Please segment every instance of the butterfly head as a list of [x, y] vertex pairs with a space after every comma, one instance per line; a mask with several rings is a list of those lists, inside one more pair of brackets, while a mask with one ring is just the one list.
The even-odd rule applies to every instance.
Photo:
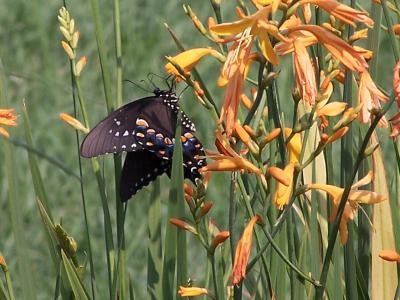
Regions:
[[165, 103], [177, 103], [179, 99], [175, 92], [171, 90], [162, 90], [158, 88], [155, 88], [153, 92], [154, 93], [156, 97], [160, 97]]

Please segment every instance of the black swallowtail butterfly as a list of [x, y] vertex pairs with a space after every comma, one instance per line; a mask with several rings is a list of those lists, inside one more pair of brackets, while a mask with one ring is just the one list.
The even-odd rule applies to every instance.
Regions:
[[[120, 195], [122, 201], [126, 201], [134, 195], [138, 190], [147, 185], [165, 172], [170, 176], [172, 161], [177, 114], [180, 109], [178, 102], [179, 99], [174, 92], [156, 89], [153, 96], [139, 99], [123, 106], [112, 113], [92, 129], [83, 141], [80, 151], [83, 157], [94, 157], [102, 154], [127, 152], [120, 179]], [[181, 138], [183, 154], [184, 177], [194, 182], [196, 178], [200, 178], [199, 168], [206, 165], [206, 160], [197, 156], [204, 156], [203, 146], [193, 134], [195, 127], [193, 123], [181, 109], [181, 119], [182, 133]]]

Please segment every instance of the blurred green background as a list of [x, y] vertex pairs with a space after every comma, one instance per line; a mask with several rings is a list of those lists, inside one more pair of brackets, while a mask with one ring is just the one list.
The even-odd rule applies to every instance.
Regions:
[[[74, 173], [79, 174], [75, 133], [57, 117], [60, 112], [73, 113], [69, 63], [60, 43], [62, 36], [58, 28], [57, 13], [63, 2], [42, 0], [28, 1], [0, 0], [0, 56], [6, 77], [5, 88], [10, 107], [15, 108], [20, 115], [22, 103], [26, 102], [31, 121], [35, 147], [44, 154], [55, 159]], [[123, 63], [123, 78], [140, 83], [148, 89], [152, 88], [146, 79], [149, 72], [164, 76], [165, 55], [174, 55], [179, 51], [164, 26], [164, 21], [174, 30], [186, 48], [207, 46], [209, 42], [196, 31], [182, 9], [182, 4], [187, 1], [130, 0], [121, 2], [121, 19]], [[41, 220], [36, 206], [26, 149], [14, 146], [14, 168], [18, 178], [16, 182], [19, 210], [23, 217], [26, 242], [28, 246], [30, 270], [22, 270], [32, 274], [36, 292], [40, 300], [52, 297], [55, 286], [55, 274], [51, 265]], [[68, 8], [81, 35], [78, 48], [78, 57], [85, 55], [88, 59], [88, 63], [81, 76], [82, 89], [88, 105], [90, 122], [94, 125], [106, 115], [106, 110], [91, 9], [88, 1], [69, 1]], [[47, 190], [53, 215], [76, 240], [82, 252], [86, 249], [80, 188], [78, 180], [44, 159], [39, 158], [40, 168]], [[127, 264], [139, 300], [146, 296], [146, 281], [147, 199], [151, 190], [151, 184], [129, 202], [128, 214], [126, 222]], [[89, 161], [84, 160], [84, 180], [97, 279], [99, 295], [106, 294], [106, 267], [102, 211], [95, 180]], [[10, 219], [4, 166], [1, 162], [0, 187], [0, 250], [4, 255], [10, 268], [17, 294], [22, 283], [18, 279], [18, 263], [15, 259], [15, 246]], [[196, 124], [198, 131], [197, 135], [207, 148], [213, 148], [213, 123], [204, 108], [200, 106], [189, 89], [182, 95], [181, 105]], [[227, 226], [226, 212], [228, 207], [226, 197], [229, 187], [224, 179], [229, 178], [227, 174], [215, 175], [208, 191], [209, 198], [214, 204], [213, 215], [221, 229]], [[112, 1], [99, 1], [108, 56], [113, 76], [115, 80], [115, 55]], [[198, 69], [206, 81], [218, 104], [222, 104], [222, 91], [215, 86], [220, 64], [207, 57]], [[112, 216], [115, 223], [112, 158], [110, 156], [103, 159]], [[282, 101], [290, 101], [291, 71], [289, 67], [282, 71], [279, 81]], [[214, 15], [211, 6], [207, 1], [188, 1], [200, 19], [206, 24], [208, 16]], [[124, 103], [150, 94], [129, 83], [124, 83]], [[203, 270], [204, 266], [194, 262], [204, 262], [205, 257], [200, 257], [193, 249], [189, 254], [189, 267]], [[389, 88], [391, 72], [389, 66], [387, 71], [383, 68], [378, 80], [384, 88]], [[18, 142], [24, 142], [23, 125], [11, 130], [11, 137]], [[232, 7], [235, 3], [225, 3], [224, 8], [224, 18], [231, 20]], [[160, 183], [166, 199], [169, 191], [168, 178], [163, 176]], [[165, 88], [163, 80], [155, 77], [153, 82], [161, 88]], [[387, 55], [381, 53], [381, 59], [387, 56], [388, 66], [393, 65], [389, 50]], [[292, 107], [281, 103], [284, 110]], [[0, 152], [4, 142], [0, 140]], [[21, 115], [18, 123], [24, 122]], [[197, 274], [193, 268], [190, 273]], [[381, 48], [388, 44], [384, 41]], [[184, 89], [182, 84], [177, 90]]]

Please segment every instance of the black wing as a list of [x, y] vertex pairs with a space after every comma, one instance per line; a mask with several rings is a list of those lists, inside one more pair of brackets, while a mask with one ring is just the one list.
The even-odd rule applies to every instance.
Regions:
[[127, 153], [121, 174], [120, 181], [120, 193], [121, 201], [125, 202], [131, 198], [136, 192], [156, 179], [157, 177], [165, 172], [170, 173], [171, 161], [160, 158], [152, 152], [144, 150], [139, 150], [137, 151]]
[[160, 97], [151, 97], [143, 98], [125, 105], [112, 113], [106, 118], [93, 128], [84, 140], [81, 146], [81, 155], [85, 157], [92, 157], [108, 153], [117, 153], [134, 151], [142, 149], [146, 149], [155, 152], [160, 157], [170, 158], [173, 150], [172, 141], [175, 132], [176, 120], [176, 114], [167, 106]]

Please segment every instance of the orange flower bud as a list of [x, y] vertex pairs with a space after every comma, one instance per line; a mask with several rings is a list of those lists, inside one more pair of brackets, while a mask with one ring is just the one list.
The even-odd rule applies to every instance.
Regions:
[[290, 182], [289, 178], [283, 170], [277, 167], [270, 167], [269, 166], [268, 171], [272, 177], [276, 179], [279, 182], [286, 186], [289, 186]]
[[246, 107], [246, 109], [250, 110], [253, 104], [252, 100], [244, 94], [241, 94], [241, 100], [242, 104]]
[[190, 232], [196, 235], [197, 235], [197, 232], [195, 228], [187, 223], [179, 219], [175, 218], [172, 218], [169, 220], [170, 224], [174, 225], [179, 228]]
[[400, 24], [396, 24], [393, 26], [393, 30], [396, 35], [400, 35]]
[[377, 255], [381, 258], [387, 261], [396, 262], [400, 262], [400, 254], [393, 250], [383, 250]]
[[6, 266], [6, 262], [3, 256], [1, 254], [0, 257], [0, 265], [1, 267]]
[[229, 231], [221, 231], [215, 236], [211, 243], [211, 244], [210, 248], [215, 250], [216, 247], [221, 244], [227, 239], [231, 236], [230, 235]]
[[209, 212], [213, 205], [213, 202], [210, 201], [208, 202], [203, 203], [201, 207], [200, 208], [200, 212], [198, 216], [198, 219], [202, 218], [204, 216]]
[[328, 144], [333, 142], [338, 139], [342, 137], [348, 132], [349, 129], [350, 128], [346, 126], [338, 130], [333, 134], [330, 136], [327, 142]]
[[266, 136], [260, 144], [261, 149], [262, 148], [267, 144], [271, 142], [273, 140], [280, 134], [281, 130], [280, 128], [275, 128]]
[[60, 119], [67, 123], [69, 125], [77, 130], [87, 133], [89, 132], [89, 129], [84, 126], [80, 121], [73, 117], [65, 113], [60, 113], [59, 115]]

